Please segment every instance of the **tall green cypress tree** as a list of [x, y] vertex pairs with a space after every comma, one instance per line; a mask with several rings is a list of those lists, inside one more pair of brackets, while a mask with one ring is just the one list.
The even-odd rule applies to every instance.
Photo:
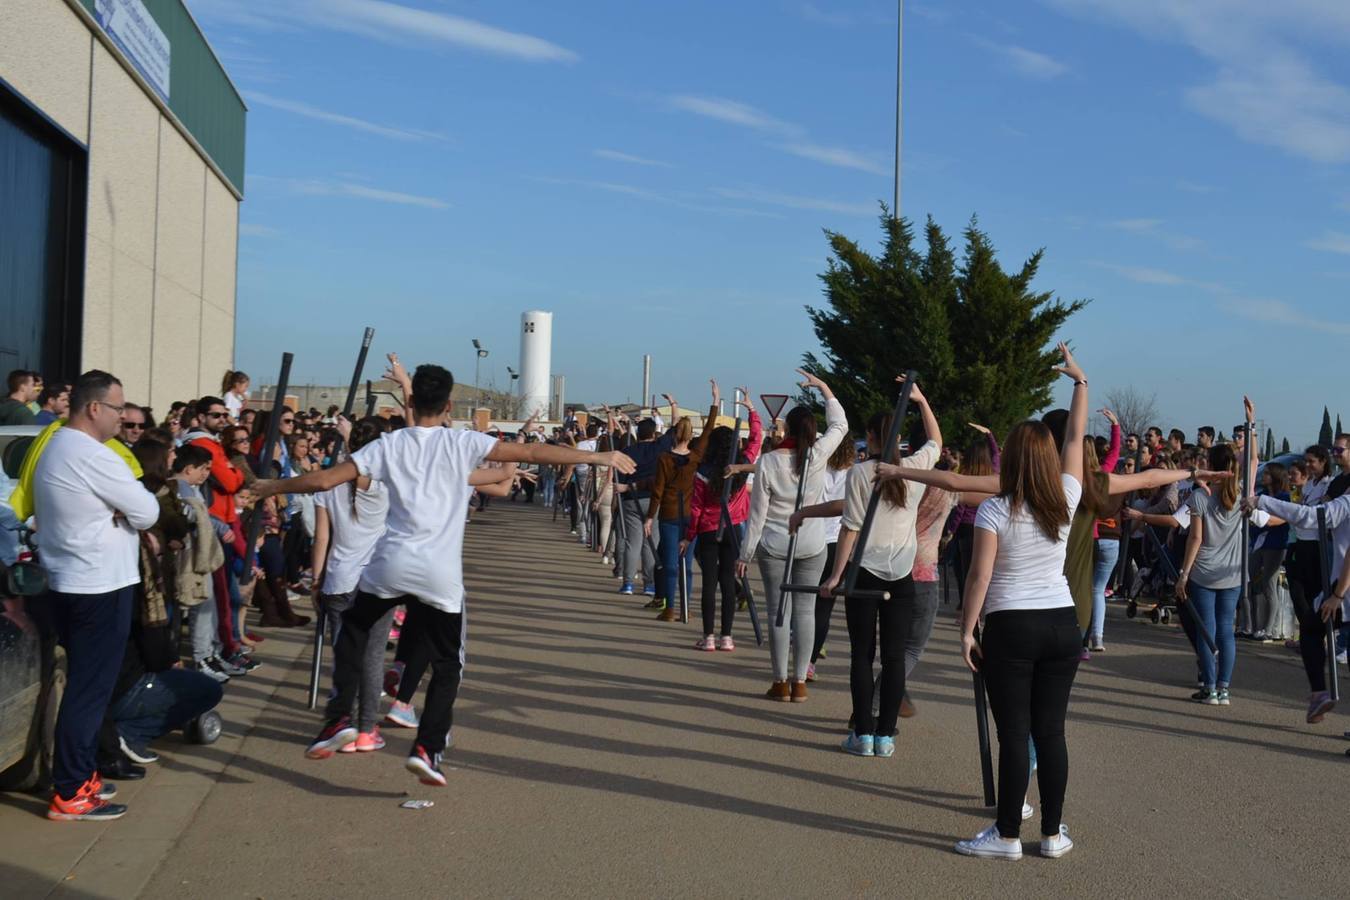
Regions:
[[1281, 453], [1291, 453], [1291, 446], [1288, 438], [1284, 437], [1282, 441]]
[[918, 370], [921, 386], [940, 418], [946, 440], [955, 443], [967, 435], [966, 422], [980, 422], [1002, 436], [1017, 422], [1048, 405], [1056, 375], [1050, 370], [1057, 357], [1052, 341], [1067, 319], [1089, 301], [1066, 302], [1030, 289], [1044, 252], [1038, 251], [1015, 272], [1005, 272], [997, 260], [993, 244], [973, 219], [964, 232], [964, 251], [959, 263], [943, 230], [930, 217], [925, 224], [925, 253], [915, 250], [909, 221], [892, 219], [882, 208], [883, 248], [876, 256], [841, 234], [826, 232], [833, 253], [822, 277], [826, 305], [807, 309], [823, 352], [804, 354], [805, 367], [831, 384], [856, 430], [875, 412], [890, 409], [896, 395], [895, 376], [911, 368]]
[[1324, 406], [1324, 412], [1318, 440], [1319, 444], [1326, 447], [1330, 447], [1334, 441], [1334, 436], [1328, 408]]

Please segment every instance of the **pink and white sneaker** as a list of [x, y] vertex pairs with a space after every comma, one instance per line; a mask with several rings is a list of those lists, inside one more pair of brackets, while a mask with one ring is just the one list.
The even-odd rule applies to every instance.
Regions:
[[717, 649], [715, 640], [712, 635], [706, 635], [698, 640], [694, 646], [695, 650], [706, 651], [714, 651]]
[[359, 752], [371, 752], [383, 749], [387, 745], [380, 733], [378, 724], [369, 732], [364, 732], [359, 734], [356, 741], [348, 746]]
[[717, 650], [722, 651], [735, 651], [735, 644], [733, 638], [729, 635], [723, 635], [718, 638], [717, 645]]

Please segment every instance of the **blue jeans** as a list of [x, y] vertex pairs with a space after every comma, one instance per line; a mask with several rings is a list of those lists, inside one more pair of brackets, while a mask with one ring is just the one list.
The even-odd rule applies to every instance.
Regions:
[[1189, 589], [1190, 600], [1204, 630], [1214, 637], [1218, 650], [1218, 667], [1216, 679], [1215, 658], [1209, 652], [1207, 644], [1202, 640], [1195, 642], [1201, 678], [1207, 688], [1226, 687], [1230, 685], [1235, 662], [1236, 642], [1234, 627], [1240, 588], [1212, 589], [1191, 582]]
[[[679, 600], [677, 589], [677, 569], [679, 561], [679, 542], [684, 530], [679, 522], [659, 520], [659, 552], [664, 571], [664, 579], [658, 590], [658, 596], [665, 596], [670, 607], [677, 607]], [[693, 585], [693, 564], [695, 546], [691, 544], [685, 566], [686, 582], [686, 597], [692, 597]]]
[[1093, 581], [1093, 606], [1089, 634], [1093, 637], [1100, 639], [1103, 635], [1106, 604], [1105, 599], [1105, 589], [1115, 568], [1118, 559], [1120, 543], [1118, 539], [1097, 539]]
[[113, 701], [108, 710], [121, 736], [134, 748], [143, 749], [153, 740], [179, 727], [218, 705], [223, 695], [222, 686], [208, 675], [187, 668], [171, 668], [158, 672], [145, 674], [119, 698]]

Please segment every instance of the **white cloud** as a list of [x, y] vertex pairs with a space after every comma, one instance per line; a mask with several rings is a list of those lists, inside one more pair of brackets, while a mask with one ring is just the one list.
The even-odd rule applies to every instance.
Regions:
[[250, 91], [245, 93], [246, 100], [251, 104], [265, 106], [308, 118], [380, 136], [404, 141], [445, 140], [444, 136], [427, 131], [386, 126], [348, 115], [324, 110], [302, 102], [281, 98], [258, 92]]
[[1350, 334], [1350, 322], [1331, 321], [1311, 316], [1283, 301], [1253, 298], [1235, 298], [1220, 303], [1220, 309], [1237, 316], [1255, 321], [1301, 328], [1315, 329], [1323, 333]]
[[1350, 256], [1350, 234], [1342, 232], [1328, 231], [1321, 237], [1307, 242], [1307, 246], [1312, 249]]
[[1197, 288], [1213, 294], [1227, 294], [1231, 292], [1225, 285], [1194, 279], [1166, 270], [1149, 267], [1131, 266], [1094, 261], [1093, 265], [1109, 270], [1127, 279], [1141, 284]]
[[880, 216], [880, 208], [874, 203], [854, 203], [754, 189], [717, 188], [712, 191], [719, 196], [740, 201], [797, 209], [829, 212], [853, 216]]
[[676, 109], [727, 123], [760, 131], [790, 134], [801, 132], [800, 127], [780, 120], [746, 103], [725, 98], [681, 94], [671, 97], [670, 102]]
[[1043, 53], [1013, 44], [1000, 43], [977, 36], [971, 36], [975, 43], [1000, 58], [1002, 62], [1015, 72], [1029, 78], [1041, 80], [1053, 79], [1069, 71], [1068, 66]]
[[1181, 251], [1197, 250], [1205, 246], [1205, 242], [1201, 239], [1188, 235], [1171, 232], [1162, 228], [1164, 220], [1156, 218], [1128, 218], [1107, 223], [1111, 228], [1162, 241], [1174, 249]]
[[691, 211], [726, 215], [777, 218], [774, 214], [752, 209], [709, 204], [701, 201], [698, 195], [671, 195], [630, 184], [597, 180], [544, 177], [537, 177], [533, 180], [550, 184], [581, 187], [625, 196]]
[[376, 0], [273, 0], [265, 6], [252, 0], [193, 0], [193, 11], [208, 20], [213, 19], [239, 26], [273, 30], [282, 29], [321, 28], [352, 33], [389, 43], [407, 44], [411, 42], [445, 44], [527, 62], [577, 62], [580, 58], [577, 53], [542, 38], [503, 29], [468, 18]]
[[294, 193], [316, 196], [329, 196], [355, 198], [402, 205], [408, 205], [434, 209], [444, 209], [450, 207], [449, 203], [438, 198], [376, 188], [347, 181], [333, 181], [318, 179], [301, 179], [277, 177], [251, 173], [247, 176], [250, 187], [256, 184], [282, 186]]
[[672, 168], [672, 164], [668, 162], [647, 158], [611, 149], [600, 148], [592, 151], [594, 156], [611, 161], [650, 167]]
[[1272, 146], [1299, 157], [1322, 163], [1350, 163], [1350, 89], [1314, 69], [1298, 46], [1307, 41], [1350, 48], [1350, 5], [1341, 0], [1285, 0], [1279, 3], [1250, 0], [1042, 0], [1066, 12], [1129, 27], [1154, 40], [1181, 42], [1215, 66], [1210, 78], [1183, 91], [1185, 102], [1198, 113], [1227, 127], [1243, 139]]
[[824, 146], [807, 143], [782, 144], [781, 149], [793, 155], [838, 167], [852, 169], [878, 175], [884, 175], [890, 172], [887, 166], [858, 152], [844, 148]]

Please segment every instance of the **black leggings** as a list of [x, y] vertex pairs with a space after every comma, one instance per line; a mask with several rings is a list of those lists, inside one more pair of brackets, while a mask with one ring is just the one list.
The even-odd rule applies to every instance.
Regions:
[[[811, 660], [813, 665], [818, 661], [821, 651], [828, 636], [831, 618], [836, 600], [835, 596], [825, 597], [817, 596], [815, 611], [815, 636]], [[837, 543], [831, 542], [826, 545], [826, 561], [820, 577], [820, 583], [824, 584], [832, 572], [836, 556]]]
[[696, 547], [698, 561], [702, 576], [702, 593], [701, 604], [704, 635], [714, 634], [716, 598], [719, 587], [721, 594], [721, 636], [731, 636], [737, 604], [736, 575], [735, 570], [737, 560], [735, 536], [732, 529], [724, 529], [722, 540], [716, 541], [716, 532], [706, 532], [698, 535]]
[[[883, 580], [865, 569], [859, 569], [856, 586], [860, 590], [890, 592], [890, 600], [865, 599], [860, 597], [846, 597], [845, 610], [851, 648], [850, 685], [853, 707], [854, 732], [859, 735], [876, 735], [888, 737], [895, 733], [901, 699], [905, 689], [904, 649], [914, 609], [914, 586], [911, 576], [892, 581]], [[879, 679], [874, 679], [873, 666], [879, 639], [881, 663]], [[879, 714], [874, 718], [872, 712], [873, 694], [879, 680]]]
[[1311, 692], [1326, 691], [1327, 670], [1326, 661], [1326, 624], [1311, 604], [1322, 592], [1322, 577], [1319, 541], [1313, 540], [1297, 540], [1286, 564], [1286, 571], [1291, 583], [1291, 598], [1299, 624], [1300, 651]]
[[1073, 606], [1044, 609], [996, 611], [987, 615], [982, 640], [982, 668], [999, 739], [998, 831], [1003, 838], [1019, 838], [1023, 806], [1029, 779], [1028, 735], [1034, 738], [1038, 762], [1042, 835], [1058, 835], [1068, 777], [1068, 756], [1064, 730], [1067, 706], [1081, 651], [1081, 635]]

